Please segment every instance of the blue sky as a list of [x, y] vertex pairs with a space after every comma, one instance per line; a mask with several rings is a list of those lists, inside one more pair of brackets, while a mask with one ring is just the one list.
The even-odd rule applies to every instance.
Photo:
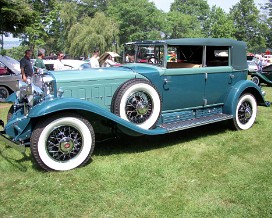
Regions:
[[[238, 2], [240, 1], [238, 0], [207, 0], [207, 1], [210, 6], [215, 5], [222, 8], [223, 9], [227, 12], [229, 11], [229, 7], [230, 8]], [[149, 1], [153, 1], [157, 7], [158, 8], [167, 12], [168, 10], [169, 12], [170, 4], [174, 2], [174, 0], [151, 0]], [[258, 6], [258, 4], [263, 4], [268, 1], [264, 0], [254, 0], [256, 5]]]

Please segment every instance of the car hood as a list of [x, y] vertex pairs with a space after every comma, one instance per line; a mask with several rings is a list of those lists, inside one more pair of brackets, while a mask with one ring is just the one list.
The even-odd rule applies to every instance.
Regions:
[[121, 79], [126, 79], [135, 78], [137, 73], [136, 73], [132, 70], [128, 68], [122, 67], [111, 67], [109, 68], [93, 68], [81, 70], [75, 70], [55, 71], [50, 71], [50, 72], [55, 78], [57, 83], [62, 82], [68, 82], [87, 81], [100, 80]]
[[20, 70], [20, 63], [16, 60], [10, 57], [6, 56], [4, 56], [0, 55], [0, 62], [1, 62], [14, 73], [17, 75], [19, 75], [21, 73]]

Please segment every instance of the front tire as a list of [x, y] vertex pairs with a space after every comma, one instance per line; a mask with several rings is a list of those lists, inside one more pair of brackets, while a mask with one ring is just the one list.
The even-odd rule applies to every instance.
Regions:
[[256, 76], [255, 75], [252, 79], [253, 82], [257, 85], [261, 84], [260, 83], [260, 79]]
[[243, 94], [245, 95], [241, 96], [237, 104], [235, 115], [235, 116], [233, 119], [233, 127], [237, 130], [246, 130], [250, 128], [251, 128], [255, 121], [257, 114], [257, 104], [256, 100], [254, 96], [250, 94]]
[[46, 119], [35, 127], [31, 137], [31, 151], [33, 155], [35, 160], [40, 167], [47, 171], [63, 171], [70, 170], [82, 166], [88, 162], [94, 149], [95, 139], [94, 133], [93, 129], [91, 125], [87, 120], [80, 116], [76, 114], [69, 113], [61, 116], [60, 115], [56, 115]]

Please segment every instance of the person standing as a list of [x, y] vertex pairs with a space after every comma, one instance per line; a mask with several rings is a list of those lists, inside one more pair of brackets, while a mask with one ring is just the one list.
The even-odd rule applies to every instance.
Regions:
[[99, 68], [100, 67], [98, 59], [99, 57], [100, 52], [97, 48], [95, 51], [94, 49], [93, 55], [90, 59], [90, 62], [91, 68]]
[[33, 75], [33, 69], [30, 59], [32, 55], [32, 54], [31, 50], [27, 50], [25, 51], [25, 55], [20, 61], [20, 66], [22, 78], [23, 81], [25, 82], [29, 81], [30, 83], [30, 80]]
[[34, 64], [34, 68], [35, 66], [37, 73], [39, 70], [40, 69], [44, 69], [46, 68], [44, 62], [43, 63], [44, 51], [43, 53], [40, 49], [38, 52], [38, 56]]
[[58, 52], [57, 57], [57, 59], [54, 65], [54, 70], [57, 71], [61, 70], [65, 70], [65, 67], [62, 61], [63, 57], [64, 59], [64, 54], [62, 52]]

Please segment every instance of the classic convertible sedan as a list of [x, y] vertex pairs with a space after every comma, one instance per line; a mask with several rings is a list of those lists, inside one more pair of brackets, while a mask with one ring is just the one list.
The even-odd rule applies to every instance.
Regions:
[[[20, 148], [29, 144], [35, 160], [42, 169], [49, 171], [58, 171], [69, 170], [86, 164], [91, 157], [95, 144], [95, 136], [123, 133], [134, 136], [167, 134], [168, 133], [227, 120], [234, 129], [241, 130], [249, 129], [254, 124], [257, 114], [258, 105], [266, 106], [261, 88], [247, 78], [246, 43], [228, 39], [203, 39], [189, 39], [174, 39], [159, 41], [142, 41], [125, 44], [124, 65], [116, 67], [72, 71], [52, 72], [35, 75], [31, 84], [19, 82], [17, 94], [10, 96], [8, 100], [14, 103], [8, 114], [8, 121], [0, 138], [10, 145], [16, 144]], [[152, 50], [152, 55], [147, 55], [146, 52]], [[144, 64], [143, 59], [147, 60]]]

